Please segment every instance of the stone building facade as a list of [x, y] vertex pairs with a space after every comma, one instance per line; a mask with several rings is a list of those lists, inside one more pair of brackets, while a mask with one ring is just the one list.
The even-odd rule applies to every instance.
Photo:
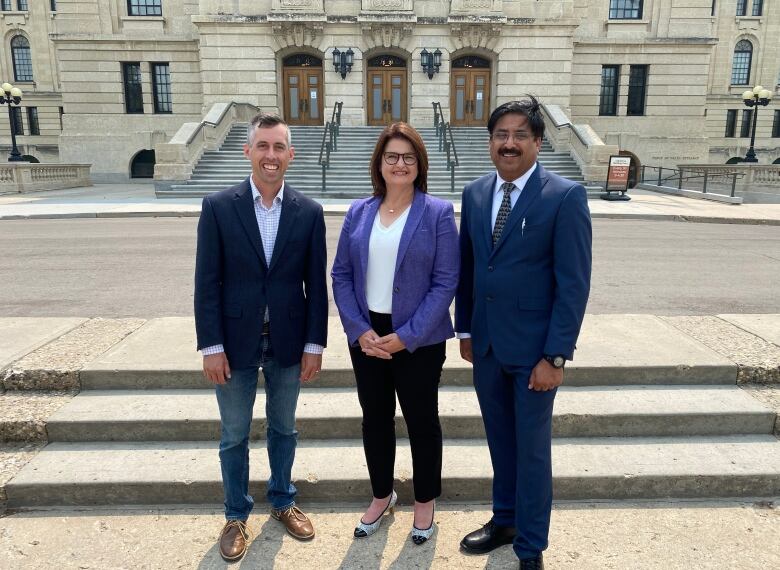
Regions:
[[[780, 6], [767, 0], [20, 0], [0, 0], [0, 22], [4, 23], [0, 59], [1, 77], [25, 90], [24, 106], [37, 107], [38, 135], [31, 134], [29, 113], [23, 113], [22, 151], [43, 161], [92, 162], [95, 181], [120, 181], [147, 173], [138, 160], [148, 161], [154, 146], [168, 141], [184, 123], [199, 122], [214, 103], [243, 102], [283, 114], [292, 124], [323, 124], [337, 101], [343, 101], [343, 125], [383, 124], [401, 118], [419, 126], [432, 126], [434, 100], [439, 102], [452, 125], [483, 126], [492, 107], [530, 92], [566, 111], [573, 124], [589, 124], [604, 141], [634, 155], [641, 164], [671, 166], [683, 163], [721, 163], [744, 154], [750, 140], [742, 135], [743, 109], [740, 93], [758, 83], [780, 94]], [[759, 111], [756, 141], [760, 163], [768, 163], [780, 158], [780, 99]], [[8, 113], [0, 113], [0, 151], [10, 147]], [[25, 61], [20, 36], [27, 40], [32, 73], [14, 81]], [[350, 58], [350, 69], [334, 69], [334, 50]], [[424, 54], [441, 60], [437, 69], [423, 71]]]

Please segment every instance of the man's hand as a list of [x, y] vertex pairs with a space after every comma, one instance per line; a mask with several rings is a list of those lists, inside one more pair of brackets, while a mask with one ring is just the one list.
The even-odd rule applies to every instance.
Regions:
[[372, 356], [383, 359], [390, 359], [392, 358], [391, 354], [384, 349], [378, 346], [377, 342], [380, 338], [376, 332], [372, 329], [370, 329], [358, 338], [358, 342], [363, 352], [368, 356]]
[[205, 378], [215, 384], [225, 384], [231, 377], [230, 367], [225, 352], [203, 356], [203, 371]]
[[321, 370], [322, 358], [322, 354], [315, 354], [304, 352], [302, 357], [301, 366], [301, 373], [300, 380], [303, 382], [308, 382], [317, 378]]
[[557, 369], [550, 364], [547, 360], [541, 359], [533, 369], [530, 378], [528, 389], [536, 391], [548, 391], [562, 385], [564, 372], [563, 368]]
[[397, 333], [392, 333], [376, 340], [376, 346], [381, 349], [390, 354], [398, 352], [406, 348], [405, 344], [401, 340]]
[[460, 340], [460, 353], [462, 358], [470, 363], [473, 363], [473, 359], [472, 338], [464, 338]]

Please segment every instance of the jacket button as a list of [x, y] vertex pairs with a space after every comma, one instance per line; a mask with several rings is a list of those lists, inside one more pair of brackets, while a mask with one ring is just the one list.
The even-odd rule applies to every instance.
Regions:
[[488, 266], [488, 271], [493, 271], [494, 269], [495, 268], [491, 265], [492, 266]]
[[395, 293], [398, 293], [400, 291], [399, 287], [395, 287], [394, 290]]
[[494, 299], [495, 298], [491, 295], [488, 295], [486, 298], [487, 301], [493, 301]]

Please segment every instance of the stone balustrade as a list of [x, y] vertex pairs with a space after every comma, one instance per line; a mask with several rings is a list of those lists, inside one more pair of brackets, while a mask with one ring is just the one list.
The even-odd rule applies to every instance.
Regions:
[[55, 164], [16, 162], [0, 164], [0, 193], [21, 193], [89, 186], [92, 184], [90, 173], [91, 164]]
[[736, 172], [739, 176], [736, 185], [737, 189], [748, 188], [754, 186], [775, 186], [780, 184], [780, 165], [770, 164], [744, 163], [736, 164], [680, 164], [676, 168], [702, 173], [707, 172], [709, 176], [719, 176], [730, 175]]

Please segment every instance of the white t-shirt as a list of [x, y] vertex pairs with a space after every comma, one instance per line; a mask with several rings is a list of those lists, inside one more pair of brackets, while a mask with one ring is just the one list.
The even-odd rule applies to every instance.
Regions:
[[395, 268], [401, 236], [408, 216], [409, 206], [389, 227], [385, 227], [381, 222], [380, 214], [377, 212], [370, 236], [366, 286], [367, 303], [370, 311], [378, 313], [392, 314], [392, 302]]

